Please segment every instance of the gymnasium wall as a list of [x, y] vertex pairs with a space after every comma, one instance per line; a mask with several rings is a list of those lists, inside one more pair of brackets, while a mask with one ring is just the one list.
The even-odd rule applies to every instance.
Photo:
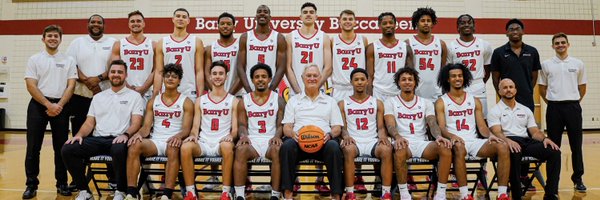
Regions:
[[[290, 20], [298, 19], [300, 6], [306, 0], [282, 1], [259, 1], [255, 0], [243, 1], [236, 0], [204, 1], [173, 0], [167, 1], [137, 0], [111, 1], [50, 1], [28, 0], [0, 0], [0, 62], [0, 83], [6, 83], [4, 93], [0, 92], [0, 108], [6, 108], [6, 128], [17, 129], [25, 129], [27, 105], [31, 98], [25, 87], [24, 78], [25, 65], [30, 56], [42, 50], [41, 33], [44, 26], [55, 23], [64, 27], [66, 32], [59, 50], [65, 52], [72, 39], [87, 34], [86, 21], [91, 14], [98, 13], [107, 18], [106, 31], [108, 36], [121, 38], [127, 35], [126, 14], [136, 9], [142, 11], [146, 17], [147, 36], [156, 40], [172, 32], [172, 26], [169, 19], [176, 8], [183, 7], [188, 9], [192, 18], [188, 31], [200, 36], [206, 45], [215, 40], [218, 36], [215, 30], [209, 30], [211, 25], [209, 21], [225, 11], [232, 13], [237, 17], [253, 17], [258, 4], [265, 4], [269, 6], [274, 19], [280, 19], [280, 26], [288, 23], [295, 25]], [[596, 17], [600, 14], [600, 0], [447, 0], [441, 1], [352, 0], [327, 0], [317, 2], [319, 18], [325, 23], [322, 28], [332, 35], [340, 31], [330, 24], [342, 9], [353, 9], [359, 17], [366, 21], [360, 31], [373, 41], [380, 37], [377, 30], [369, 28], [369, 20], [375, 20], [380, 13], [388, 11], [392, 12], [399, 18], [400, 28], [397, 38], [404, 40], [415, 32], [409, 28], [410, 16], [417, 7], [429, 6], [434, 8], [441, 22], [433, 29], [437, 36], [448, 42], [457, 38], [455, 20], [458, 15], [468, 13], [475, 17], [477, 36], [490, 42], [494, 48], [507, 42], [504, 32], [504, 23], [511, 18], [522, 18], [525, 23], [525, 31], [524, 42], [537, 48], [543, 61], [555, 55], [551, 47], [551, 34], [561, 31], [568, 33], [571, 46], [569, 54], [584, 61], [588, 77], [588, 92], [582, 103], [585, 129], [600, 129], [600, 92], [598, 88], [600, 81], [600, 49], [592, 44], [595, 38], [592, 26], [592, 10]], [[251, 24], [252, 18], [238, 18], [237, 36]], [[496, 94], [488, 92], [489, 106], [493, 106]], [[295, 27], [284, 27], [281, 32], [288, 32]], [[494, 90], [489, 80], [487, 87], [489, 92]], [[545, 105], [541, 105], [543, 125]], [[600, 32], [600, 23], [596, 22], [596, 32]]]

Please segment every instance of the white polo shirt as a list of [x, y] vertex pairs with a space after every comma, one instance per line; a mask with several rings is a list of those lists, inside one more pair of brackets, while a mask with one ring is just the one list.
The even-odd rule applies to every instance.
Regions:
[[[95, 77], [107, 71], [108, 60], [111, 54], [113, 44], [116, 40], [115, 38], [104, 36], [97, 41], [93, 39], [88, 35], [74, 39], [71, 43], [66, 53], [74, 58], [80, 71], [87, 77]], [[90, 98], [93, 96], [93, 92], [86, 87], [83, 83], [77, 82], [75, 88], [74, 94]], [[105, 90], [111, 88], [107, 80], [100, 83], [101, 90]]]
[[500, 125], [505, 136], [509, 136], [528, 137], [527, 129], [532, 127], [536, 127], [535, 119], [533, 114], [531, 110], [523, 105], [517, 102], [514, 109], [509, 108], [502, 100], [490, 110], [487, 117], [489, 127]]
[[337, 103], [333, 98], [322, 93], [319, 94], [313, 102], [304, 92], [301, 93], [290, 98], [285, 108], [284, 117], [281, 123], [285, 124], [290, 123], [294, 124], [293, 130], [296, 132], [305, 125], [314, 125], [319, 127], [326, 133], [331, 132], [331, 127], [336, 125], [343, 126], [343, 120]]
[[44, 96], [52, 98], [60, 98], [62, 97], [67, 86], [68, 79], [78, 79], [75, 60], [71, 57], [59, 52], [54, 55], [50, 55], [47, 51], [44, 50], [30, 57], [27, 64], [27, 68], [25, 74], [25, 79], [29, 78], [37, 80], [37, 86], [38, 88]]
[[587, 83], [587, 77], [585, 71], [583, 62], [576, 58], [570, 56], [563, 60], [555, 56], [552, 58], [544, 61], [541, 65], [540, 75], [538, 79], [538, 84], [548, 86], [546, 97], [549, 101], [561, 101], [580, 100], [580, 95], [578, 86]]
[[130, 125], [132, 115], [136, 115], [143, 116], [143, 111], [144, 101], [140, 95], [135, 91], [125, 87], [116, 93], [111, 89], [106, 90], [96, 94], [93, 98], [88, 112], [88, 116], [95, 117], [96, 124], [93, 136], [100, 137], [113, 136], [117, 136], [126, 132]]

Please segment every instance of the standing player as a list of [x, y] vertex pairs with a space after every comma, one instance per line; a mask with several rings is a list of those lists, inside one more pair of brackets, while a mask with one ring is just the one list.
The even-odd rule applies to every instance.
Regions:
[[343, 140], [340, 145], [344, 153], [344, 171], [346, 191], [346, 199], [354, 200], [356, 197], [354, 193], [355, 167], [354, 158], [358, 156], [366, 156], [375, 157], [381, 160], [381, 176], [383, 180], [382, 190], [383, 195], [380, 199], [392, 199], [391, 189], [393, 165], [392, 154], [392, 148], [389, 142], [384, 126], [384, 118], [383, 120], [384, 109], [382, 101], [367, 94], [368, 78], [366, 70], [358, 67], [351, 72], [350, 77], [354, 91], [353, 95], [346, 97], [338, 103], [345, 125], [342, 131], [342, 136]]
[[331, 75], [332, 71], [331, 62], [331, 50], [330, 39], [323, 31], [319, 30], [315, 23], [317, 19], [317, 8], [315, 4], [309, 2], [302, 4], [300, 18], [302, 22], [301, 28], [288, 34], [286, 38], [287, 46], [287, 79], [289, 83], [289, 87], [293, 89], [293, 93], [297, 94], [301, 93], [304, 87], [301, 76], [304, 68], [307, 64], [313, 63], [321, 67], [322, 76], [318, 83], [319, 87], [328, 89], [322, 85], [326, 86], [327, 80]]
[[351, 72], [355, 69], [360, 68], [365, 69], [365, 51], [368, 45], [368, 41], [367, 38], [355, 33], [354, 29], [357, 25], [354, 12], [350, 10], [343, 10], [340, 14], [339, 21], [339, 25], [341, 28], [341, 32], [338, 36], [331, 39], [332, 51], [332, 76], [331, 80], [333, 89], [331, 95], [336, 101], [341, 101], [346, 97], [352, 95], [353, 89], [349, 78]]
[[[167, 156], [168, 160], [165, 168], [165, 183], [164, 192], [161, 200], [171, 199], [175, 182], [179, 168], [179, 149], [182, 140], [188, 136], [190, 131], [193, 115], [193, 102], [177, 91], [183, 73], [180, 65], [171, 63], [165, 66], [163, 72], [163, 79], [165, 88], [164, 92], [156, 96], [147, 103], [145, 117], [144, 126], [134, 135], [128, 140], [127, 175], [127, 182], [128, 184], [126, 200], [138, 199], [138, 193], [137, 182], [140, 170], [140, 157], [159, 156]], [[150, 139], [146, 139], [149, 135]]]
[[448, 48], [449, 53], [448, 60], [449, 63], [461, 63], [467, 66], [473, 77], [473, 81], [469, 87], [465, 88], [465, 91], [471, 94], [475, 97], [479, 99], [482, 104], [484, 118], [487, 114], [487, 103], [486, 86], [485, 84], [489, 78], [490, 70], [489, 70], [492, 51], [491, 45], [486, 41], [473, 35], [475, 31], [475, 22], [472, 16], [468, 14], [463, 14], [458, 17], [457, 22], [457, 27], [460, 37], [451, 42]]
[[[436, 121], [434, 107], [433, 103], [427, 99], [415, 95], [415, 89], [418, 85], [420, 77], [415, 69], [411, 68], [401, 68], [394, 76], [394, 81], [401, 92], [397, 97], [388, 98], [385, 102], [385, 123], [389, 132], [395, 139], [395, 145], [396, 175], [399, 182], [399, 188], [402, 199], [410, 199], [407, 186], [407, 165], [397, 163], [405, 163], [407, 158], [416, 157], [424, 158], [430, 160], [438, 160], [438, 179], [436, 194], [434, 200], [446, 200], [446, 186], [451, 165], [452, 159], [451, 142], [443, 137]], [[436, 141], [429, 141], [427, 133], [428, 131]]]
[[239, 44], [237, 40], [233, 35], [236, 25], [235, 17], [229, 13], [225, 12], [218, 16], [218, 24], [219, 38], [210, 45], [205, 48], [204, 67], [206, 78], [206, 85], [209, 89], [213, 87], [207, 82], [210, 78], [210, 66], [213, 61], [221, 60], [225, 62], [229, 71], [226, 84], [225, 82], [225, 90], [234, 95], [238, 93], [239, 89], [233, 89], [234, 83], [238, 80], [236, 76], [236, 67], [237, 55], [239, 47]]
[[153, 96], [156, 96], [162, 89], [162, 78], [164, 63], [174, 63], [182, 66], [184, 76], [182, 77], [180, 86], [178, 87], [178, 91], [195, 102], [196, 97], [204, 90], [204, 70], [203, 72], [204, 46], [202, 40], [188, 33], [186, 29], [190, 21], [189, 16], [189, 12], [183, 8], [178, 8], [173, 13], [172, 21], [174, 25], [174, 30], [172, 34], [163, 38], [157, 42], [156, 49], [155, 64], [156, 68], [154, 77]]
[[369, 75], [373, 77], [371, 81], [372, 91], [373, 96], [382, 101], [390, 97], [397, 96], [400, 92], [393, 82], [393, 77], [397, 70], [404, 67], [408, 67], [412, 66], [412, 54], [409, 46], [405, 43], [395, 38], [396, 26], [397, 20], [394, 14], [390, 12], [383, 12], [378, 17], [378, 24], [382, 32], [382, 38], [369, 45], [367, 49], [367, 70]]
[[245, 184], [247, 176], [247, 162], [258, 157], [268, 158], [272, 161], [271, 168], [271, 184], [272, 188], [271, 199], [279, 199], [280, 195], [279, 187], [280, 181], [280, 171], [279, 152], [282, 142], [283, 131], [281, 122], [284, 113], [285, 101], [274, 92], [268, 88], [272, 78], [271, 68], [265, 64], [260, 63], [251, 68], [251, 79], [256, 90], [243, 96], [238, 105], [239, 111], [238, 121], [239, 127], [239, 139], [236, 146], [234, 169], [236, 173], [234, 180], [236, 196], [236, 200], [245, 199]]
[[154, 50], [156, 43], [144, 35], [145, 21], [143, 14], [137, 10], [128, 14], [128, 26], [130, 30], [130, 35], [125, 38], [115, 42], [113, 46], [110, 61], [115, 60], [124, 60], [127, 65], [128, 76], [126, 82], [127, 87], [140, 93], [147, 102], [149, 100], [152, 94], [149, 88], [153, 85], [154, 54]]
[[447, 50], [445, 42], [440, 39], [435, 37], [432, 33], [432, 29], [437, 23], [437, 17], [435, 11], [429, 7], [419, 8], [412, 14], [412, 25], [414, 29], [417, 29], [417, 35], [410, 37], [406, 41], [410, 46], [413, 52], [414, 57], [413, 58], [414, 66], [422, 78], [416, 89], [416, 95], [428, 99], [434, 103], [442, 94], [442, 90], [436, 85], [436, 78], [442, 66], [445, 66], [447, 59]]
[[236, 65], [236, 73], [244, 90], [248, 93], [254, 90], [249, 83], [250, 75], [248, 68], [248, 66], [253, 66], [258, 63], [263, 63], [268, 65], [274, 73], [273, 81], [270, 84], [269, 88], [274, 91], [279, 88], [279, 95], [284, 96], [285, 83], [281, 83], [286, 70], [286, 52], [287, 46], [284, 36], [276, 31], [271, 29], [270, 24], [271, 19], [270, 8], [265, 5], [260, 5], [256, 11], [256, 17], [257, 25], [255, 29], [242, 34], [240, 38], [238, 55]]
[[[436, 101], [435, 105], [436, 117], [443, 136], [450, 139], [453, 146], [454, 162], [453, 161], [456, 176], [458, 181], [461, 199], [472, 199], [473, 197], [469, 195], [467, 186], [465, 156], [482, 157], [496, 157], [498, 161], [498, 168], [497, 172], [499, 185], [498, 190], [498, 200], [508, 200], [507, 189], [510, 167], [510, 152], [503, 140], [490, 133], [482, 115], [482, 105], [479, 100], [463, 90], [468, 87], [472, 81], [472, 76], [467, 67], [460, 63], [458, 64], [448, 64], [441, 69], [438, 78], [438, 84], [444, 94]], [[477, 138], [477, 130], [486, 139]]]
[[222, 161], [223, 184], [222, 191], [221, 200], [227, 200], [232, 198], [231, 191], [232, 170], [234, 157], [234, 140], [237, 136], [237, 110], [238, 100], [232, 95], [225, 91], [224, 87], [227, 77], [227, 65], [222, 61], [214, 61], [210, 67], [210, 79], [213, 89], [208, 93], [196, 100], [194, 113], [193, 125], [189, 137], [186, 138], [181, 148], [181, 163], [186, 190], [185, 200], [192, 200], [197, 199], [196, 195], [195, 186], [194, 157], [205, 156], [222, 156]]

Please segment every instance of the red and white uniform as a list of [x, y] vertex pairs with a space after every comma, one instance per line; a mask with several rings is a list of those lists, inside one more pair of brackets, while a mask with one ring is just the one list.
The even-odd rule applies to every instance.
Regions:
[[319, 30], [311, 36], [307, 37], [300, 34], [300, 30], [297, 30], [290, 33], [292, 38], [291, 40], [292, 52], [292, 68], [294, 72], [296, 79], [301, 90], [304, 90], [304, 84], [301, 76], [304, 70], [305, 66], [311, 63], [317, 64], [320, 68], [320, 71], [322, 71], [324, 63], [323, 62], [323, 57], [324, 36], [324, 32]]
[[276, 132], [277, 115], [279, 107], [278, 100], [278, 94], [274, 92], [270, 92], [268, 99], [262, 104], [257, 104], [254, 100], [252, 92], [243, 95], [244, 106], [246, 110], [247, 121], [248, 125], [248, 136], [254, 149], [258, 152], [261, 157], [265, 157], [267, 151], [269, 146], [268, 141], [275, 136]]
[[214, 101], [208, 93], [200, 97], [200, 109], [202, 113], [201, 124], [201, 131], [199, 135], [200, 139], [199, 142], [203, 156], [219, 156], [219, 141], [224, 137], [230, 134], [232, 125], [233, 109], [235, 97], [229, 94], [219, 102]]
[[396, 44], [392, 46], [387, 46], [380, 41], [382, 40], [373, 41], [374, 53], [374, 66], [373, 89], [373, 96], [383, 101], [390, 97], [398, 95], [400, 91], [394, 82], [393, 76], [399, 69], [404, 67], [406, 63], [406, 43], [402, 41], [398, 40]]
[[167, 140], [171, 137], [181, 132], [183, 126], [184, 106], [185, 101], [187, 97], [180, 94], [175, 101], [168, 105], [162, 99], [164, 94], [160, 94], [162, 95], [157, 95], [154, 99], [153, 111], [154, 119], [153, 127], [153, 131], [151, 135], [151, 140], [155, 145], [157, 147], [159, 156], [164, 156], [167, 146]]
[[213, 62], [219, 60], [223, 61], [227, 64], [228, 70], [228, 74], [224, 87], [227, 92], [231, 88], [233, 83], [237, 79], [236, 72], [236, 67], [237, 55], [239, 48], [239, 44], [237, 38], [233, 43], [228, 46], [225, 46], [218, 41], [213, 42], [211, 46], [211, 57]]
[[427, 99], [416, 96], [410, 101], [406, 102], [399, 95], [395, 97], [387, 99], [385, 103], [385, 115], [392, 115], [396, 120], [396, 128], [400, 135], [408, 140], [409, 148], [413, 157], [421, 157], [423, 152], [429, 143], [430, 142], [427, 137], [427, 122], [426, 120], [427, 116], [435, 116], [433, 103]]
[[[146, 37], [142, 43], [138, 44], [134, 44], [125, 38], [120, 40], [120, 56], [123, 61], [127, 64], [127, 76], [126, 80], [128, 84], [137, 87], [143, 86], [146, 81], [151, 73], [153, 69], [154, 64], [154, 51], [151, 38]], [[149, 99], [152, 93], [152, 89], [149, 89], [144, 96], [145, 101]]]
[[347, 43], [341, 39], [341, 35], [333, 38], [332, 59], [333, 69], [331, 81], [333, 90], [332, 97], [338, 101], [339, 101], [353, 94], [353, 88], [351, 84], [350, 73], [357, 68], [365, 68], [366, 59], [365, 54], [366, 50], [362, 35], [356, 34], [354, 39], [349, 43]]
[[195, 67], [196, 39], [196, 37], [189, 34], [186, 38], [180, 41], [174, 40], [171, 36], [167, 36], [163, 38], [163, 47], [162, 49], [164, 57], [164, 63], [165, 65], [170, 63], [181, 64], [183, 71], [183, 75], [178, 91], [193, 101], [197, 98], [196, 72]]
[[465, 147], [470, 156], [476, 156], [480, 148], [487, 140], [477, 138], [476, 107], [475, 98], [469, 93], [465, 92], [463, 102], [457, 102], [447, 94], [440, 97], [443, 101], [445, 110], [446, 127], [449, 132], [462, 138], [465, 142]]
[[416, 95], [430, 100], [434, 103], [438, 97], [442, 95], [441, 88], [437, 86], [437, 80], [438, 74], [442, 66], [442, 51], [441, 40], [434, 35], [431, 42], [427, 44], [422, 43], [414, 36], [409, 38], [409, 43], [413, 52], [413, 61], [415, 69], [419, 72], [420, 81], [415, 91]]
[[350, 96], [343, 98], [344, 104], [344, 113], [346, 117], [346, 123], [348, 132], [351, 137], [355, 139], [357, 147], [359, 151], [358, 156], [375, 156], [370, 154], [377, 143], [377, 111], [378, 107], [376, 98], [370, 96], [362, 102], [358, 102]]
[[[269, 65], [274, 76], [276, 72], [277, 46], [278, 36], [279, 32], [272, 30], [268, 37], [264, 40], [261, 40], [256, 37], [254, 30], [247, 31], [247, 38], [246, 49], [247, 53], [246, 60], [246, 68], [247, 80], [251, 83], [250, 70], [255, 64], [259, 63], [263, 63]], [[255, 89], [253, 84], [249, 84], [253, 91]]]

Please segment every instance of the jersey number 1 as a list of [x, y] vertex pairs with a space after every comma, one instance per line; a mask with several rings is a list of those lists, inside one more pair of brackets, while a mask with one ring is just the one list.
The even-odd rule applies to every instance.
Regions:
[[211, 120], [211, 131], [218, 131], [219, 129], [219, 119], [217, 118], [215, 118]]

